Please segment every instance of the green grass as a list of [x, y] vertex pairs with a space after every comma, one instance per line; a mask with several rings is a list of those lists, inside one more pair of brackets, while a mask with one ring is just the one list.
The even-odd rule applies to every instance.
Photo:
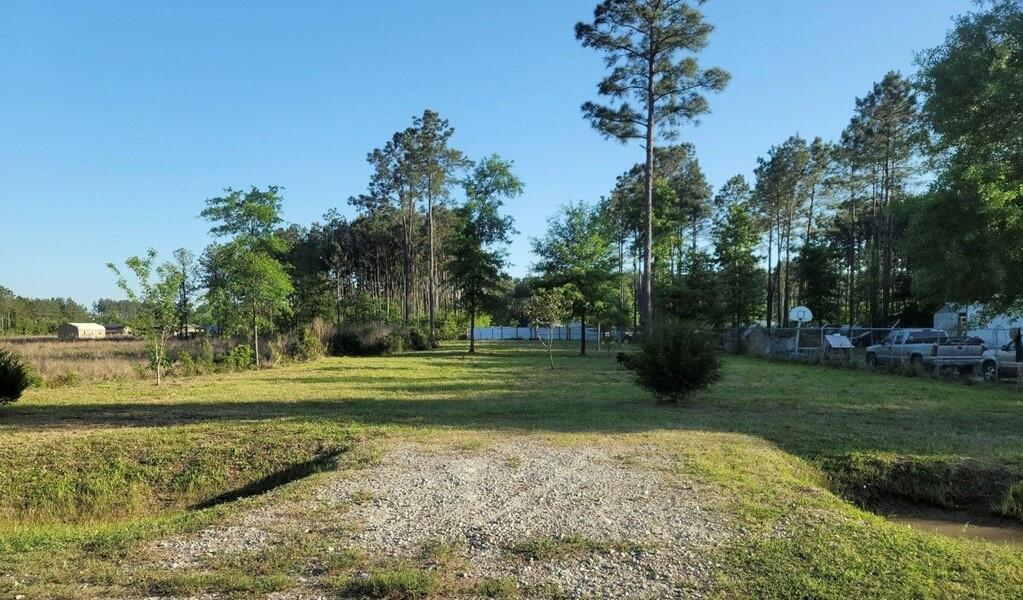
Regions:
[[413, 568], [398, 567], [385, 570], [372, 574], [365, 578], [357, 577], [349, 579], [346, 584], [342, 586], [343, 591], [354, 596], [377, 599], [400, 600], [419, 600], [432, 597], [437, 591], [439, 586], [438, 574]]
[[[448, 591], [449, 550], [442, 541], [423, 550], [422, 564], [391, 565], [332, 546], [331, 537], [301, 533], [279, 548], [212, 565], [207, 571], [153, 571], [142, 577], [130, 567], [147, 540], [200, 529], [233, 515], [238, 504], [217, 502], [259, 493], [403, 438], [477, 451], [498, 436], [533, 435], [558, 443], [610, 445], [624, 461], [652, 451], [663, 455], [674, 470], [697, 479], [741, 534], [720, 550], [718, 592], [725, 597], [1012, 597], [1023, 585], [1023, 561], [1017, 551], [981, 542], [940, 538], [887, 522], [848, 503], [892, 496], [1019, 518], [1023, 492], [1023, 396], [1010, 389], [962, 385], [864, 372], [728, 358], [721, 383], [676, 406], [655, 403], [609, 355], [580, 358], [567, 346], [556, 355], [557, 370], [550, 371], [538, 346], [481, 343], [481, 354], [471, 357], [450, 346], [434, 352], [388, 357], [331, 359], [269, 371], [228, 374], [175, 381], [160, 387], [134, 380], [28, 392], [20, 403], [0, 409], [0, 592], [27, 593], [29, 598], [220, 592], [243, 596], [287, 588], [302, 579], [323, 590], [371, 582], [383, 597], [426, 597]], [[600, 545], [525, 539], [518, 554], [553, 557], [563, 552], [600, 551]], [[241, 503], [280, 502], [313, 486], [316, 476]], [[459, 591], [484, 593], [485, 582], [468, 582]], [[370, 579], [357, 577], [357, 568], [369, 571]]]

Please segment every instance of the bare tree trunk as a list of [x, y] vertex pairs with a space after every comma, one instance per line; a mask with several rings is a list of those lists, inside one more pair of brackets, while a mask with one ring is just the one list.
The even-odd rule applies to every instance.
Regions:
[[584, 308], [581, 314], [581, 350], [580, 355], [585, 356], [587, 352], [586, 317], [586, 311]]
[[253, 338], [254, 355], [256, 368], [259, 369], [260, 365], [258, 331], [257, 308], [255, 300], [252, 301], [252, 316]]
[[774, 294], [773, 285], [773, 268], [772, 264], [773, 256], [772, 257], [774, 228], [773, 223], [769, 225], [767, 268], [767, 292], [766, 315], [766, 324], [768, 329], [771, 329], [773, 312], [773, 298]]
[[435, 333], [435, 314], [436, 296], [435, 287], [436, 267], [434, 241], [433, 205], [432, 190], [428, 189], [428, 234], [429, 256], [428, 305], [428, 312], [429, 328], [431, 335]]
[[476, 308], [474, 304], [469, 310], [470, 321], [469, 338], [469, 353], [475, 353], [475, 324]]
[[652, 284], [653, 210], [654, 148], [655, 109], [654, 104], [654, 58], [652, 50], [648, 58], [647, 89], [646, 153], [644, 192], [645, 199], [644, 206], [644, 241], [642, 287], [642, 318], [644, 330], [647, 335], [651, 334], [653, 326]]

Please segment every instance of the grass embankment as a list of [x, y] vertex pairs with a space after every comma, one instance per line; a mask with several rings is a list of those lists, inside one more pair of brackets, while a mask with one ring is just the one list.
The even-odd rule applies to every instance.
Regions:
[[[313, 533], [279, 546], [196, 571], [134, 575], [122, 564], [147, 537], [191, 529], [229, 513], [230, 505], [195, 511], [182, 510], [350, 446], [350, 431], [438, 443], [482, 446], [495, 436], [534, 435], [559, 443], [613, 444], [628, 452], [654, 452], [670, 458], [672, 468], [703, 481], [718, 499], [712, 508], [729, 514], [739, 534], [721, 554], [720, 593], [726, 596], [789, 597], [1012, 597], [1023, 587], [1023, 559], [1013, 550], [982, 542], [941, 538], [908, 529], [862, 511], [831, 492], [868, 487], [874, 495], [895, 495], [976, 510], [1018, 514], [1015, 484], [1023, 458], [1023, 404], [1014, 391], [736, 358], [728, 359], [722, 382], [680, 406], [656, 405], [608, 355], [578, 358], [567, 347], [556, 357], [558, 371], [546, 370], [542, 352], [521, 346], [484, 344], [480, 356], [469, 357], [454, 349], [397, 357], [332, 359], [275, 370], [182, 380], [160, 388], [138, 381], [30, 391], [22, 402], [0, 411], [3, 510], [16, 516], [17, 530], [0, 535], [0, 590], [16, 578], [43, 596], [97, 589], [94, 594], [232, 592], [245, 595], [290, 587], [300, 578], [325, 590], [350, 590], [353, 564], [372, 571], [371, 586], [413, 585], [432, 593], [447, 583], [392, 573], [393, 568], [371, 558], [332, 553], [313, 570], [296, 558], [324, 553]], [[958, 477], [932, 476], [953, 467], [970, 473], [999, 472], [1001, 482], [976, 496], [963, 496]], [[140, 517], [155, 507], [165, 510], [154, 517]]]

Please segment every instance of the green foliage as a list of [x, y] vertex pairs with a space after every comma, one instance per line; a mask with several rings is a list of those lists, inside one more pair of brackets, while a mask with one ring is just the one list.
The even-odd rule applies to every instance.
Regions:
[[182, 375], [189, 376], [193, 375], [197, 373], [197, 367], [193, 358], [188, 350], [183, 349], [177, 354], [176, 364]]
[[79, 322], [91, 320], [88, 309], [69, 298], [34, 299], [19, 296], [9, 289], [0, 284], [0, 336], [45, 335], [55, 334], [58, 327], [65, 322]]
[[[507, 251], [505, 247], [510, 241], [510, 236], [514, 231], [511, 218], [499, 213], [504, 201], [522, 194], [523, 185], [511, 171], [512, 163], [493, 155], [482, 159], [463, 183], [466, 199], [465, 204], [456, 210], [457, 225], [449, 243], [448, 252], [451, 257], [447, 265], [450, 283], [460, 292], [460, 301], [469, 314], [470, 328], [475, 327], [477, 314], [489, 304], [501, 300], [502, 293], [503, 270], [506, 264]], [[470, 336], [470, 352], [475, 351], [475, 340]]]
[[538, 337], [548, 351], [550, 368], [554, 370], [553, 351], [553, 332], [554, 328], [566, 322], [571, 317], [572, 297], [578, 295], [578, 291], [568, 285], [556, 288], [543, 288], [535, 289], [523, 306], [523, 313], [531, 325], [541, 328], [548, 328], [548, 337], [545, 341], [542, 335]]
[[720, 378], [722, 365], [718, 349], [717, 335], [707, 327], [693, 322], [666, 320], [658, 323], [653, 332], [642, 341], [640, 352], [630, 357], [625, 366], [636, 373], [638, 383], [651, 390], [660, 398], [667, 401], [680, 401], [696, 391], [706, 387]]
[[737, 202], [730, 204], [714, 229], [714, 246], [715, 260], [719, 269], [718, 278], [721, 320], [735, 327], [746, 325], [754, 321], [760, 313], [763, 303], [763, 295], [758, 284], [762, 283], [762, 274], [756, 249], [760, 242], [760, 232], [745, 200], [749, 195]]
[[254, 187], [247, 192], [228, 188], [224, 196], [208, 199], [200, 216], [214, 223], [210, 231], [217, 236], [230, 237], [225, 243], [214, 243], [206, 249], [202, 261], [206, 275], [207, 301], [220, 323], [234, 330], [246, 330], [250, 333], [257, 368], [259, 364], [259, 327], [271, 324], [270, 315], [281, 318], [290, 314], [291, 306], [288, 300], [294, 289], [289, 275], [279, 256], [288, 250], [289, 243], [275, 230], [282, 221], [280, 214], [282, 199], [277, 186], [270, 186], [264, 191]]
[[330, 342], [330, 353], [335, 356], [375, 356], [401, 353], [405, 348], [407, 340], [407, 331], [398, 325], [382, 323], [365, 323], [361, 324], [344, 325], [337, 330]]
[[[450, 312], [441, 314], [436, 320], [435, 325], [435, 335], [437, 341], [447, 341], [465, 339], [466, 332], [468, 327], [468, 320], [466, 315]], [[477, 324], [482, 325], [480, 315], [477, 315]]]
[[[701, 91], [722, 91], [730, 76], [719, 68], [701, 69], [690, 54], [703, 49], [712, 28], [695, 8], [685, 2], [666, 3], [653, 0], [604, 1], [596, 6], [592, 23], [578, 23], [575, 28], [576, 37], [583, 45], [603, 53], [611, 71], [599, 86], [599, 93], [621, 103], [616, 106], [586, 102], [582, 108], [584, 114], [597, 130], [606, 136], [622, 140], [642, 138], [645, 134], [644, 125], [659, 129], [668, 137], [672, 136], [673, 128], [686, 121], [693, 120], [708, 110], [708, 104]], [[648, 106], [649, 101], [653, 106], [652, 114], [635, 108]]]
[[[579, 202], [564, 206], [557, 217], [549, 219], [544, 237], [533, 240], [533, 252], [540, 258], [534, 268], [540, 273], [545, 285], [552, 287], [565, 286], [565, 296], [569, 299], [573, 316], [579, 317], [585, 327], [588, 317], [598, 313], [603, 306], [614, 304], [616, 291], [614, 273], [615, 260], [613, 254], [611, 233], [599, 209]], [[581, 351], [586, 354], [586, 336], [581, 336]]]
[[415, 351], [423, 351], [433, 349], [435, 347], [435, 341], [430, 338], [429, 334], [425, 334], [415, 327], [413, 327], [408, 329], [408, 333], [407, 335], [409, 348]]
[[432, 597], [436, 592], [439, 586], [439, 578], [436, 573], [412, 568], [399, 567], [386, 570], [373, 574], [366, 578], [355, 578], [349, 579], [345, 590], [348, 594], [358, 597], [377, 599], [400, 600], [421, 600]]
[[318, 336], [309, 325], [301, 329], [298, 338], [292, 345], [290, 349], [290, 353], [293, 358], [302, 361], [309, 361], [314, 360], [322, 356], [324, 352], [323, 344]]
[[486, 598], [501, 599], [510, 599], [518, 597], [518, 589], [517, 585], [513, 579], [504, 578], [502, 579], [488, 578], [479, 582], [476, 586], [476, 590], [479, 595]]
[[913, 265], [913, 290], [922, 298], [936, 303], [985, 304], [992, 313], [1020, 311], [1023, 307], [1023, 257], [1018, 250], [1023, 234], [1023, 141], [1018, 134], [1023, 118], [1018, 99], [1023, 77], [1019, 64], [1023, 51], [1023, 8], [1018, 1], [994, 1], [983, 4], [978, 11], [959, 18], [943, 44], [921, 54], [919, 84], [925, 96], [920, 115], [930, 134], [933, 153], [942, 158], [943, 170], [924, 199], [911, 212], [907, 243], [909, 259]]
[[149, 351], [149, 366], [156, 374], [158, 386], [161, 382], [163, 369], [169, 362], [166, 349], [168, 339], [173, 336], [179, 323], [179, 319], [176, 304], [180, 288], [184, 279], [184, 274], [171, 263], [155, 266], [157, 252], [151, 248], [145, 257], [131, 257], [124, 262], [135, 277], [134, 285], [130, 284], [113, 263], [108, 263], [108, 267], [116, 274], [118, 286], [136, 307], [136, 311], [132, 319], [126, 323], [137, 333], [142, 335], [146, 341]]
[[236, 370], [242, 370], [247, 369], [253, 365], [254, 356], [252, 347], [248, 345], [242, 344], [234, 347], [224, 356], [224, 363], [228, 368]]
[[12, 403], [18, 400], [22, 394], [32, 383], [29, 370], [15, 353], [0, 347], [0, 405]]
[[841, 270], [841, 257], [837, 249], [826, 240], [809, 240], [801, 249], [795, 263], [797, 276], [801, 284], [800, 303], [812, 307], [815, 319], [822, 323], [834, 323], [838, 321], [841, 302], [840, 285], [842, 279]]

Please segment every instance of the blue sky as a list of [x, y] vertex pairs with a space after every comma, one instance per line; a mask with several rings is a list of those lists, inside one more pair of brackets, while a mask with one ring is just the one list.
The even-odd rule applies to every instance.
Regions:
[[[427, 107], [438, 111], [456, 127], [455, 144], [473, 158], [494, 152], [514, 161], [527, 193], [507, 206], [522, 233], [512, 247], [513, 274], [522, 275], [530, 265], [529, 238], [542, 233], [546, 217], [569, 200], [595, 201], [610, 189], [617, 175], [642, 158], [641, 147], [604, 141], [580, 118], [579, 104], [595, 97], [595, 85], [604, 72], [599, 56], [574, 41], [573, 24], [590, 16], [596, 0], [325, 2], [55, 2], [7, 0], [0, 5], [0, 284], [26, 296], [71, 296], [86, 302], [118, 294], [105, 264], [154, 247], [164, 256], [182, 245], [198, 253], [208, 242], [208, 225], [197, 218], [205, 199], [228, 187], [283, 185], [286, 220], [306, 225], [334, 206], [351, 215], [345, 199], [364, 190], [369, 176], [364, 156]], [[726, 91], [711, 98], [712, 113], [681, 136], [694, 144], [709, 180], [717, 187], [735, 173], [751, 174], [756, 157], [791, 134], [834, 138], [849, 120], [855, 99], [891, 69], [912, 73], [914, 52], [939, 44], [954, 15], [970, 10], [970, 0], [712, 0], [703, 9], [716, 28], [701, 62], [728, 69], [734, 78]]]

